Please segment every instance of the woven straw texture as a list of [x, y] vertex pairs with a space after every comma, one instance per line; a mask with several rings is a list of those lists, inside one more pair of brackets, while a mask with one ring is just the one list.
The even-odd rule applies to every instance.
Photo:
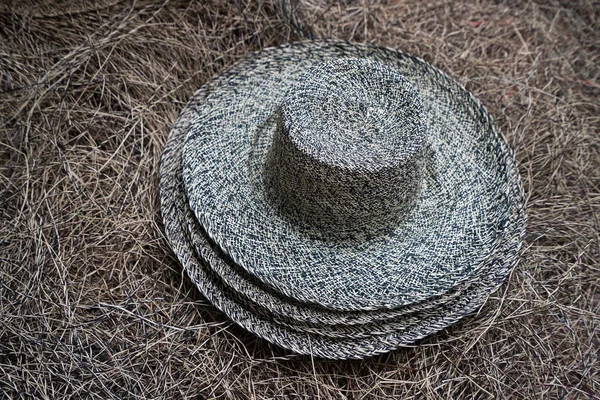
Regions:
[[[442, 329], [478, 308], [514, 267], [525, 225], [524, 197], [512, 155], [486, 110], [460, 85], [420, 59], [386, 48], [329, 41], [300, 43], [266, 50], [242, 61], [197, 92], [180, 117], [168, 140], [161, 167], [161, 203], [165, 228], [173, 248], [194, 282], [206, 297], [240, 325], [266, 339], [297, 352], [330, 358], [360, 358], [388, 351]], [[360, 131], [351, 116], [337, 129], [327, 129], [342, 104], [352, 110], [363, 86], [388, 80], [398, 85], [386, 93], [368, 92], [363, 102], [376, 102], [371, 109], [384, 111], [366, 116], [374, 120], [363, 129], [379, 128], [383, 138], [366, 151], [364, 145], [353, 149], [350, 173], [368, 182], [374, 175], [384, 187], [376, 198], [382, 208], [326, 200], [294, 206], [298, 185], [279, 188], [272, 182], [285, 182], [299, 171], [284, 163], [298, 148], [301, 157], [315, 153], [327, 158], [326, 166], [335, 165], [339, 149], [332, 151], [332, 145], [356, 146], [360, 139], [344, 145], [335, 135]], [[351, 68], [366, 79], [347, 92], [334, 89], [344, 75], [327, 76], [333, 66], [347, 72]], [[324, 115], [311, 115], [311, 108], [325, 92], [347, 96], [329, 100]], [[395, 222], [383, 232], [377, 230], [383, 209]], [[345, 218], [348, 210], [362, 212], [358, 230]], [[402, 127], [402, 112], [414, 114], [413, 125]], [[398, 171], [414, 178], [393, 182]], [[397, 147], [396, 158], [378, 156]], [[307, 162], [308, 176], [319, 175]], [[343, 185], [342, 196], [355, 189]], [[399, 104], [409, 105], [406, 111], [396, 111]], [[364, 71], [377, 70], [374, 78]], [[317, 135], [304, 134], [315, 128]], [[323, 132], [333, 132], [328, 139]]]

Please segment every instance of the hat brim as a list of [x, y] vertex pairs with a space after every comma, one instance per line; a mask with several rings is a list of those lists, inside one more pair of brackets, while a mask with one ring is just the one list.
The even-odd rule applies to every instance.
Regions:
[[[336, 42], [306, 42], [261, 53], [251, 58], [244, 69], [223, 77], [223, 82], [206, 97], [189, 125], [183, 152], [183, 177], [190, 206], [206, 233], [235, 264], [274, 290], [299, 301], [345, 311], [402, 307], [442, 295], [471, 277], [481, 266], [484, 260], [495, 252], [513, 208], [518, 207], [519, 199], [508, 196], [512, 155], [488, 113], [462, 86], [422, 60], [385, 48]], [[427, 128], [428, 144], [432, 152], [415, 205], [403, 223], [384, 235], [362, 236], [355, 240], [340, 239], [333, 236], [323, 239], [321, 232], [299, 230], [297, 224], [281, 215], [271, 202], [263, 175], [265, 161], [275, 128], [277, 107], [284, 100], [287, 86], [305, 70], [326, 59], [359, 57], [386, 64], [394, 68], [412, 83], [421, 97]]]

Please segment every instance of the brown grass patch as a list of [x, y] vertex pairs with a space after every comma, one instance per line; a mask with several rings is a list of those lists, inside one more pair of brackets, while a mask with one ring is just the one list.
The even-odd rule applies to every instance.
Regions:
[[[459, 2], [406, 0], [372, 1], [202, 1], [190, 5], [187, 1], [107, 0], [103, 2], [46, 0], [37, 2], [13, 1], [0, 7], [0, 397], [15, 398], [336, 398], [600, 398], [600, 4], [594, 0], [568, 1], [471, 1]], [[521, 262], [511, 278], [478, 314], [414, 346], [360, 362], [330, 362], [290, 354], [241, 330], [208, 304], [186, 278], [168, 246], [161, 229], [157, 190], [159, 158], [170, 128], [190, 95], [214, 74], [254, 50], [307, 36], [337, 38], [383, 44], [416, 54], [460, 80], [484, 102], [515, 149], [529, 199], [529, 228]]]

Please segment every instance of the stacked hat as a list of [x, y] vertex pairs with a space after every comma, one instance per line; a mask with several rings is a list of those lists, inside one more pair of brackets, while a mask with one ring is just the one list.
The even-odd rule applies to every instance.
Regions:
[[264, 50], [239, 62], [198, 90], [181, 114], [168, 139], [161, 164], [161, 206], [165, 230], [174, 251], [193, 282], [208, 299], [240, 326], [271, 342], [295, 352], [333, 359], [362, 358], [395, 349], [437, 332], [480, 308], [515, 266], [525, 227], [525, 198], [513, 155], [486, 109], [456, 81], [420, 59], [389, 48], [335, 41], [307, 41]]

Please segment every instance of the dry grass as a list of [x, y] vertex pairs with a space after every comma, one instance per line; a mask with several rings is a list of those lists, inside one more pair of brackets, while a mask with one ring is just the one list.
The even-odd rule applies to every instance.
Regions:
[[[600, 399], [600, 5], [596, 0], [422, 2], [418, 0], [302, 2], [291, 0], [254, 2], [209, 0], [190, 5], [185, 1], [46, 1], [38, 4], [17, 0], [0, 8], [0, 398], [292, 398], [529, 398]], [[253, 50], [308, 36], [376, 42], [416, 54], [458, 78], [486, 104], [515, 149], [529, 196], [529, 226], [522, 261], [503, 289], [494, 295], [478, 315], [414, 346], [361, 362], [330, 362], [291, 354], [254, 337], [231, 323], [200, 296], [181, 270], [162, 233], [157, 196], [157, 174], [162, 147], [178, 113], [193, 92], [211, 76]]]

